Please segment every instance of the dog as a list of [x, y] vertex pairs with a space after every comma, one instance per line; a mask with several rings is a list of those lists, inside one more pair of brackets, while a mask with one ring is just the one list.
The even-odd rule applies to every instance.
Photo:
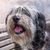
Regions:
[[11, 12], [7, 15], [6, 19], [6, 23], [7, 31], [10, 36], [11, 38], [12, 36], [12, 39], [15, 44], [15, 50], [45, 50], [46, 46], [45, 48], [46, 44], [46, 35], [45, 31], [46, 27], [46, 23], [45, 16], [44, 15], [33, 8], [31, 8], [27, 6], [19, 6], [17, 7], [16, 7], [10, 11]]

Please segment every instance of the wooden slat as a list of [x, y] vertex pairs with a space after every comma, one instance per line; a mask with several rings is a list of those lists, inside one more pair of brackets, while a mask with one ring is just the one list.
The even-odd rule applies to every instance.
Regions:
[[14, 48], [14, 44], [13, 43], [4, 47], [0, 48], [0, 50], [9, 50], [13, 48]]
[[1, 32], [0, 37], [8, 36], [7, 35], [9, 34], [6, 32], [2, 33]]
[[46, 21], [47, 24], [50, 23], [50, 21]]
[[2, 40], [10, 38], [10, 37], [6, 31], [5, 33], [1, 33], [0, 36], [0, 41], [2, 41]]
[[4, 24], [0, 24], [0, 32], [6, 32], [6, 25]]
[[11, 39], [8, 39], [0, 42], [0, 47], [4, 46], [13, 42]]

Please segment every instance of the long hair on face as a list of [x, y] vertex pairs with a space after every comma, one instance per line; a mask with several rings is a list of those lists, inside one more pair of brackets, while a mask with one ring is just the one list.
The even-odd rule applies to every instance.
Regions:
[[[36, 12], [36, 13], [35, 17], [32, 17], [34, 18], [31, 17], [32, 19], [33, 21], [34, 22], [35, 22], [36, 25], [36, 30], [33, 40], [32, 44], [34, 48], [38, 49], [43, 47], [45, 43], [45, 35], [46, 23], [45, 17], [42, 13]], [[23, 9], [23, 11], [24, 13], [29, 16], [33, 16], [35, 15], [33, 13], [33, 11], [31, 15], [31, 12], [29, 11], [31, 11], [28, 7], [28, 10], [25, 6]], [[34, 21], [33, 19], [33, 18], [36, 20]], [[34, 29], [33, 28], [33, 30], [34, 30]]]
[[[36, 28], [35, 34], [33, 39], [32, 44], [34, 48], [38, 49], [43, 47], [45, 43], [45, 34], [46, 26], [46, 22], [45, 17], [42, 13], [36, 12], [36, 13], [35, 17], [33, 17], [31, 17], [33, 21], [34, 22], [35, 22]], [[31, 11], [30, 13], [31, 10], [28, 8], [29, 9], [25, 8], [24, 13], [29, 16], [34, 16], [33, 12], [34, 14], [33, 10], [31, 15]], [[33, 18], [36, 20], [34, 21]], [[35, 8], [34, 10], [36, 11]], [[34, 29], [33, 28], [33, 30], [34, 30]]]

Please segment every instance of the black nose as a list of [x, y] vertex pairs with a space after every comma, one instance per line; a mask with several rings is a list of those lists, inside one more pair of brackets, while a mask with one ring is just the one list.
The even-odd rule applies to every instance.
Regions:
[[20, 19], [20, 17], [18, 16], [13, 16], [13, 20], [14, 22], [18, 22]]

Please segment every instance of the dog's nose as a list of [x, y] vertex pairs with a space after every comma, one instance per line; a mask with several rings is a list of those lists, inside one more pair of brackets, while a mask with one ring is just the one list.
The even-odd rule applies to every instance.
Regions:
[[13, 16], [13, 20], [14, 22], [18, 22], [20, 19], [20, 17], [18, 16]]

